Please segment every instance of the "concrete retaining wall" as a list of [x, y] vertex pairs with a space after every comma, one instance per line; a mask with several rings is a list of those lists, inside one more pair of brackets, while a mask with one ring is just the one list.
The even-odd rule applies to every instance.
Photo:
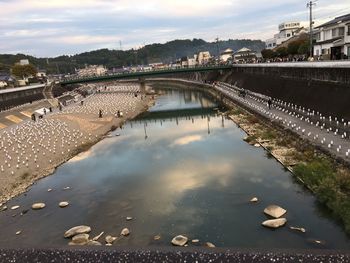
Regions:
[[[223, 81], [228, 83], [235, 84], [239, 87], [246, 89], [279, 99], [321, 112], [326, 115], [331, 115], [350, 120], [350, 68], [289, 68], [283, 67], [279, 68], [271, 67], [247, 67], [234, 68], [230, 70], [189, 74], [183, 74], [181, 77], [187, 78], [192, 80], [213, 81]], [[173, 76], [179, 78], [179, 76]]]

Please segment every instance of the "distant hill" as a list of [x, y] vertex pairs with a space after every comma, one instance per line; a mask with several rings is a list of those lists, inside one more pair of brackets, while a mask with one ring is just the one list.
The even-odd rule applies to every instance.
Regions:
[[87, 52], [71, 56], [61, 56], [53, 58], [37, 58], [22, 54], [11, 55], [7, 54], [0, 55], [0, 70], [4, 71], [8, 71], [10, 67], [21, 59], [29, 59], [30, 62], [41, 69], [45, 69], [50, 73], [73, 73], [75, 68], [83, 68], [85, 64], [96, 65], [104, 65], [108, 68], [146, 64], [157, 62], [170, 62], [178, 58], [186, 56], [193, 57], [194, 54], [200, 51], [208, 51], [213, 55], [218, 55], [218, 50], [222, 51], [230, 47], [235, 51], [243, 47], [246, 47], [259, 52], [265, 47], [264, 41], [256, 40], [250, 40], [246, 39], [240, 40], [230, 40], [215, 42], [207, 42], [201, 39], [194, 39], [192, 40], [176, 40], [168, 42], [164, 44], [151, 44], [137, 50], [132, 49], [127, 51], [103, 49]]

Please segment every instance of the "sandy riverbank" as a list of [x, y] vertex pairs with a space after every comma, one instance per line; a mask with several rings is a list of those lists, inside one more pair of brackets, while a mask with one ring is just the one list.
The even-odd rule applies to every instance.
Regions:
[[[122, 94], [118, 105], [118, 100], [109, 104], [103, 102], [104, 95], [100, 94], [92, 95], [82, 108], [80, 105], [70, 106], [68, 111], [49, 115], [42, 120], [35, 123], [28, 121], [12, 127], [0, 133], [0, 159], [2, 160], [0, 164], [0, 203], [4, 203], [10, 199], [26, 191], [28, 187], [40, 179], [53, 173], [57, 167], [79, 153], [86, 150], [103, 138], [109, 131], [121, 126], [126, 120], [130, 120], [148, 109], [154, 102], [150, 96], [135, 97], [132, 93], [128, 95]], [[100, 119], [97, 114], [91, 114], [88, 107], [94, 102], [98, 100], [106, 113], [109, 106], [111, 108], [109, 112], [120, 110], [125, 114], [122, 118], [116, 118], [112, 113], [107, 113]], [[82, 109], [86, 109], [86, 113], [82, 113]], [[77, 108], [77, 112], [73, 111]]]

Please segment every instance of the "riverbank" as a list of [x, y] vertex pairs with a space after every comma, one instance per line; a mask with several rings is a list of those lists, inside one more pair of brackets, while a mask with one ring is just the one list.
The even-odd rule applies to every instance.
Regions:
[[[230, 109], [225, 114], [247, 133], [245, 141], [254, 147], [263, 147], [269, 156], [273, 157], [277, 160], [294, 175], [298, 182], [308, 189], [316, 196], [317, 200], [327, 208], [336, 220], [337, 220], [344, 226], [346, 233], [350, 234], [350, 197], [349, 193], [350, 187], [350, 170], [346, 161], [338, 158], [332, 153], [325, 150], [309, 141], [301, 136], [270, 119], [262, 116], [252, 108], [244, 108], [228, 98], [223, 99], [218, 91], [213, 90], [210, 85], [197, 83], [197, 86], [204, 88], [215, 97], [221, 100]], [[190, 81], [181, 83], [175, 80], [176, 84], [185, 86], [191, 83]]]
[[[103, 94], [95, 94], [85, 99], [83, 106], [79, 104], [69, 106], [61, 112], [54, 113], [37, 122], [27, 121], [15, 126], [7, 128], [0, 133], [1, 144], [0, 145], [0, 157], [3, 161], [0, 168], [0, 203], [4, 203], [14, 197], [26, 191], [33, 184], [38, 180], [53, 173], [57, 167], [64, 163], [79, 153], [88, 149], [99, 141], [110, 131], [122, 126], [125, 121], [132, 119], [148, 109], [154, 102], [151, 96], [142, 96], [135, 97], [133, 93], [128, 94], [117, 94], [106, 96]], [[95, 115], [91, 113], [91, 105], [103, 109], [104, 115], [100, 119], [97, 110]], [[123, 117], [116, 118], [112, 113], [118, 110], [124, 113]], [[114, 95], [113, 103], [105, 99]], [[1, 209], [6, 209], [6, 205], [0, 205]]]

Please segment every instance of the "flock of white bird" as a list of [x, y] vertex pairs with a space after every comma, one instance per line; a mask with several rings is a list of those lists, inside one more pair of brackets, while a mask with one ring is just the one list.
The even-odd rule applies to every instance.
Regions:
[[[114, 116], [118, 110], [124, 113], [124, 115], [129, 113], [135, 111], [142, 97], [139, 93], [139, 87], [135, 85], [121, 85], [119, 86], [108, 86], [106, 90], [103, 86], [98, 88], [101, 92], [97, 92], [94, 94], [84, 99], [83, 100], [83, 105], [77, 104], [64, 108], [63, 113], [68, 113], [72, 114], [76, 113], [85, 114], [95, 114], [97, 117], [101, 109], [103, 116], [110, 114]], [[138, 94], [137, 98], [134, 94]]]
[[[140, 94], [137, 98], [134, 93], [140, 91], [137, 85], [121, 85], [117, 86], [108, 87], [109, 91], [114, 91], [115, 93], [103, 93], [104, 88], [96, 87], [96, 91], [101, 88], [101, 93], [95, 93], [84, 99], [84, 104], [77, 103], [64, 108], [62, 112], [57, 111], [51, 114], [51, 118], [45, 117], [36, 121], [25, 121], [15, 126], [11, 126], [4, 130], [0, 131], [0, 155], [3, 159], [0, 165], [0, 174], [11, 175], [15, 174], [23, 175], [28, 172], [39, 171], [42, 169], [47, 168], [47, 164], [64, 160], [68, 154], [79, 146], [94, 140], [97, 135], [88, 134], [87, 132], [72, 128], [64, 121], [59, 119], [55, 119], [55, 115], [59, 115], [65, 113], [76, 114], [74, 113], [87, 114], [94, 114], [98, 116], [100, 110], [102, 110], [104, 116], [108, 114], [114, 115], [118, 110], [126, 114], [135, 110], [141, 98]], [[124, 93], [116, 93], [122, 90]], [[45, 164], [45, 167], [39, 167]]]
[[64, 159], [65, 154], [70, 152], [73, 147], [76, 147], [85, 141], [91, 140], [92, 137], [85, 134], [79, 130], [70, 128], [65, 122], [53, 119], [41, 119], [36, 122], [29, 121], [10, 129], [0, 133], [0, 151], [4, 154], [5, 158], [0, 166], [1, 173], [6, 171], [6, 170], [12, 174], [19, 172], [24, 173], [28, 171], [28, 168], [36, 169], [40, 169], [39, 161], [46, 158], [49, 163], [52, 163], [53, 158], [62, 157], [58, 159]]
[[240, 89], [235, 86], [226, 83], [218, 82], [215, 86], [216, 89], [237, 101], [253, 109], [263, 115], [280, 123], [302, 135], [306, 136], [312, 140], [319, 143], [330, 150], [336, 152], [336, 154], [345, 156], [347, 159], [350, 155], [350, 143], [349, 138], [350, 132], [350, 122], [330, 116], [326, 117], [320, 113], [297, 105], [285, 102], [281, 100], [273, 99], [273, 110], [270, 110], [267, 105], [267, 97], [256, 94], [248, 94], [247, 99], [239, 96]]

